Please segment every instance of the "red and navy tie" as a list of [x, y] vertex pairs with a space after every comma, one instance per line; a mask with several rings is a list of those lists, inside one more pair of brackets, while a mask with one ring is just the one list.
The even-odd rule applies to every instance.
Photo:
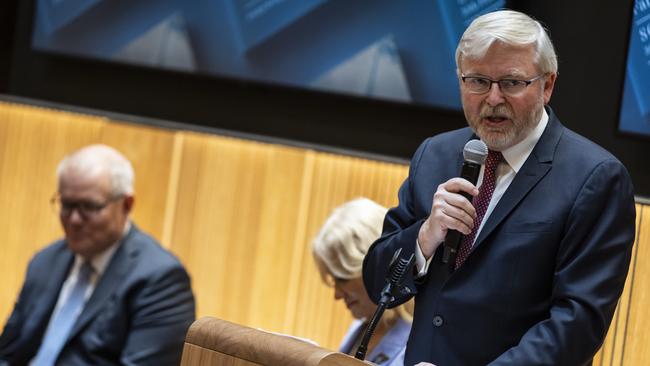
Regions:
[[456, 260], [456, 268], [460, 267], [466, 259], [471, 251], [475, 237], [491, 200], [495, 187], [496, 179], [495, 172], [498, 165], [503, 159], [503, 155], [498, 151], [489, 150], [485, 165], [483, 180], [478, 195], [473, 198], [472, 203], [476, 210], [477, 217], [474, 222], [474, 226], [471, 232], [462, 239]]

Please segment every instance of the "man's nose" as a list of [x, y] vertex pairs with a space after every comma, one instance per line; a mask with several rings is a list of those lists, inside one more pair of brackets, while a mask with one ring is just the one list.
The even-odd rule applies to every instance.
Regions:
[[493, 107], [504, 103], [505, 101], [504, 95], [502, 92], [498, 83], [492, 83], [486, 97], [486, 101], [489, 105]]
[[69, 221], [71, 223], [80, 223], [83, 221], [83, 217], [79, 211], [79, 208], [77, 207], [73, 207], [75, 208], [72, 208], [68, 216], [67, 221]]

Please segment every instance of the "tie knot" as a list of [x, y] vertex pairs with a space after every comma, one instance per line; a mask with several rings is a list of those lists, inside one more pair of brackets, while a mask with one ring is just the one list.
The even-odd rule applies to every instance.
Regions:
[[92, 266], [91, 262], [86, 260], [82, 264], [79, 271], [79, 278], [85, 280], [89, 279], [94, 270], [93, 266]]
[[493, 169], [504, 159], [502, 154], [500, 151], [488, 150], [488, 155], [486, 161], [486, 169]]

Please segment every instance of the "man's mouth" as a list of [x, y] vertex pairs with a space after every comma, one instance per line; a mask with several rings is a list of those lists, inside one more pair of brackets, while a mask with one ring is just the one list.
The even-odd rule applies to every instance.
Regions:
[[485, 119], [492, 123], [500, 123], [510, 119], [506, 116], [486, 116], [482, 118]]

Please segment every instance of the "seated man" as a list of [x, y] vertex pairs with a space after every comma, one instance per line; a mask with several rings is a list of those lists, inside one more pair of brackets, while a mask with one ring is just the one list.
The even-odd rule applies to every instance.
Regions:
[[179, 363], [186, 331], [195, 318], [195, 304], [188, 275], [179, 261], [152, 238], [139, 230], [129, 219], [134, 200], [133, 191], [133, 170], [129, 161], [113, 148], [92, 144], [63, 159], [57, 170], [58, 192], [53, 200], [56, 204], [65, 236], [36, 254], [29, 265], [24, 283], [16, 304], [0, 338], [0, 364], [21, 365], [80, 365], [131, 364], [171, 365]]

